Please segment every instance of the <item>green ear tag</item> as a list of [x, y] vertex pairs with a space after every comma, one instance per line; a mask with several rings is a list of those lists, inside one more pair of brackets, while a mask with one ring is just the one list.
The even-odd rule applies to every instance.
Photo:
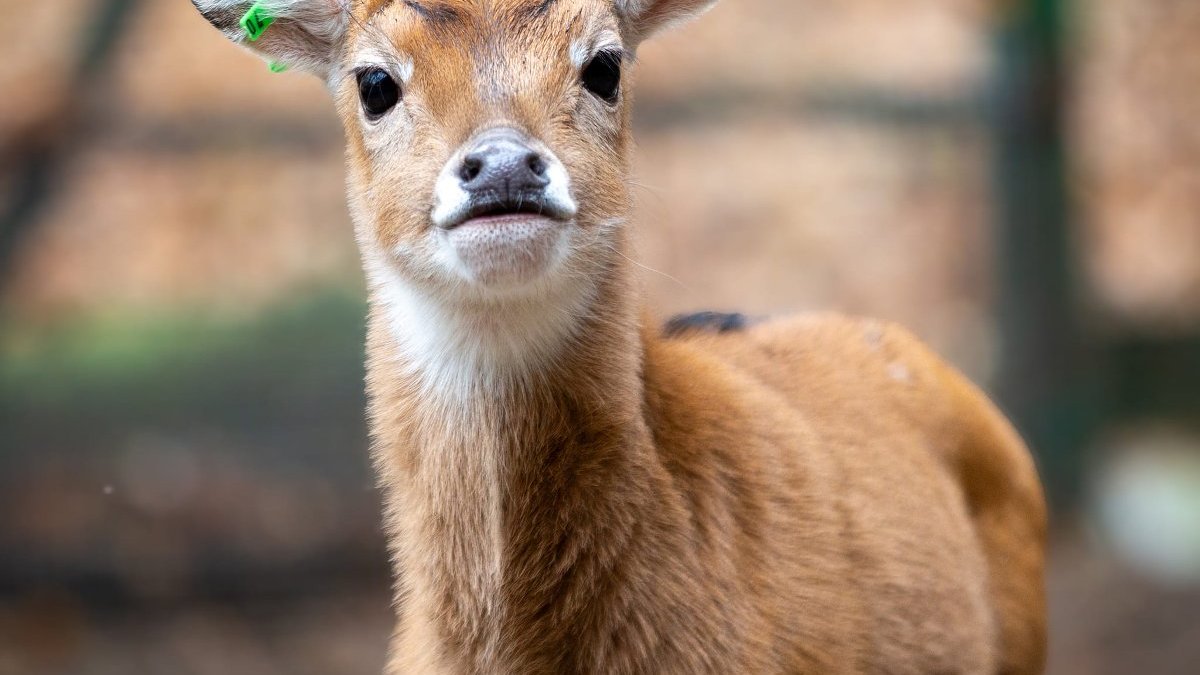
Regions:
[[256, 41], [262, 37], [275, 20], [261, 2], [255, 2], [241, 19], [240, 25], [251, 42]]

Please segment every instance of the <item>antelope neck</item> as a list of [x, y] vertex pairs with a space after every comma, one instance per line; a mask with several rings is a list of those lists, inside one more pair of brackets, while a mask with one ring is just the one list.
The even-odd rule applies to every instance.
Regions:
[[[615, 556], [635, 545], [636, 525], [649, 510], [659, 470], [644, 417], [641, 372], [644, 349], [624, 269], [614, 268], [583, 308], [574, 308], [578, 323], [545, 363], [530, 364], [524, 372], [508, 372], [485, 362], [470, 364], [478, 367], [476, 380], [455, 381], [453, 393], [440, 392], [430, 384], [447, 383], [445, 364], [404, 351], [420, 341], [401, 331], [432, 329], [395, 324], [415, 320], [377, 287], [373, 293], [368, 376], [376, 460], [386, 492], [388, 533], [397, 569], [401, 621], [435, 631], [440, 641], [469, 661], [521, 643], [511, 637], [533, 629], [546, 636], [562, 630], [564, 640], [580, 639], [569, 627], [585, 620], [576, 614], [598, 609], [599, 578]], [[471, 338], [505, 340], [501, 324], [480, 326], [468, 317], [467, 324], [482, 332]], [[517, 307], [510, 319], [532, 321]], [[472, 356], [483, 361], [493, 352], [483, 349]], [[444, 349], [434, 358], [455, 358]], [[451, 319], [434, 311], [436, 322]]]

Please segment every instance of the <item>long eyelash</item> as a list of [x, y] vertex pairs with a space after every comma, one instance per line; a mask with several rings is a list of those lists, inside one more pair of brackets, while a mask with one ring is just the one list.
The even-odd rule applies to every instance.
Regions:
[[603, 59], [614, 66], [620, 66], [624, 64], [625, 58], [627, 53], [623, 48], [617, 47], [607, 47], [597, 52], [592, 61]]

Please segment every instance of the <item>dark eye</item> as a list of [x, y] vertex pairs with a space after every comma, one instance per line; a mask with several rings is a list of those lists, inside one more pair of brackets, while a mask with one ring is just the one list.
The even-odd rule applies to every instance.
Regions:
[[379, 118], [393, 108], [400, 101], [401, 93], [399, 86], [385, 70], [378, 68], [369, 68], [361, 71], [357, 74], [357, 79], [360, 97], [365, 111], [369, 118]]
[[599, 53], [587, 64], [583, 70], [581, 78], [584, 85], [589, 91], [606, 102], [615, 103], [618, 97], [621, 77], [622, 52], [615, 50], [606, 50]]

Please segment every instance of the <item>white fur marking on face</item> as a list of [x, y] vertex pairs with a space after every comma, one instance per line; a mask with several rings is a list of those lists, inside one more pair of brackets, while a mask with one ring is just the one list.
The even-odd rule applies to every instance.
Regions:
[[462, 278], [495, 291], [514, 291], [526, 286], [546, 275], [552, 274], [567, 253], [571, 230], [566, 224], [545, 218], [520, 216], [481, 224], [469, 223], [448, 231], [438, 231], [444, 237], [444, 247], [452, 252], [458, 269]]
[[399, 64], [398, 74], [403, 84], [407, 84], [411, 79], [413, 75], [415, 66], [413, 59], [401, 58]]
[[431, 217], [434, 224], [439, 227], [444, 227], [457, 219], [469, 206], [470, 195], [462, 186], [462, 181], [458, 174], [458, 167], [462, 161], [462, 150], [454, 154], [439, 175], [435, 185], [434, 194], [435, 205]]
[[[459, 173], [459, 168], [466, 153], [473, 145], [473, 140], [466, 143], [452, 155], [439, 174], [434, 190], [434, 206], [431, 217], [434, 224], [442, 228], [458, 223], [470, 206], [470, 194], [463, 188]], [[571, 180], [566, 168], [554, 153], [542, 143], [532, 139], [527, 141], [530, 147], [541, 155], [547, 166], [547, 176], [551, 181], [544, 191], [547, 201], [554, 209], [572, 218], [577, 211], [577, 205], [571, 194]]]
[[571, 62], [577, 69], [581, 69], [598, 53], [606, 49], [623, 49], [619, 35], [614, 32], [606, 30], [588, 40], [576, 40], [571, 43], [569, 49], [569, 57]]
[[565, 166], [554, 156], [549, 154], [550, 160], [547, 164], [547, 176], [550, 181], [545, 190], [547, 201], [556, 205], [564, 211], [573, 214], [577, 211], [577, 206], [570, 192], [570, 178]]
[[492, 219], [482, 224], [468, 220], [473, 195], [463, 187], [459, 172], [463, 155], [478, 145], [474, 139], [464, 144], [445, 165], [434, 186], [434, 207], [430, 216], [435, 228], [432, 234], [436, 241], [436, 258], [445, 270], [452, 272], [462, 280], [494, 291], [524, 287], [555, 270], [567, 255], [577, 206], [570, 192], [570, 178], [565, 166], [545, 145], [533, 140], [525, 140], [526, 145], [544, 158], [548, 183], [541, 193], [548, 217], [532, 214], [515, 215]]
[[569, 57], [571, 62], [577, 69], [581, 69], [587, 62], [591, 54], [590, 45], [586, 42], [581, 40], [577, 40], [572, 42], [569, 48]]
[[357, 56], [353, 59], [352, 64], [347, 70], [348, 75], [366, 68], [377, 67], [385, 69], [402, 84], [406, 84], [411, 80], [414, 70], [414, 63], [411, 58], [396, 54], [388, 50], [371, 46], [367, 46], [360, 50]]

